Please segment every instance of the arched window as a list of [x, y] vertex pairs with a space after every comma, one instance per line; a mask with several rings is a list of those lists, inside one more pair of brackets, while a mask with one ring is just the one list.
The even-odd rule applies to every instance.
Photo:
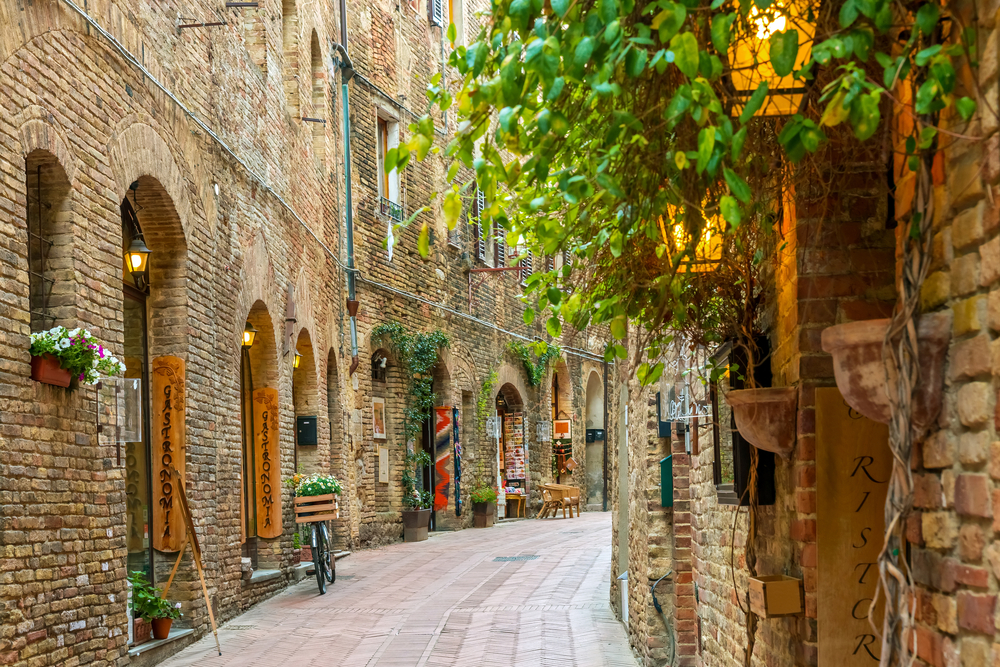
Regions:
[[387, 376], [387, 363], [388, 359], [384, 350], [378, 350], [372, 355], [371, 362], [371, 376], [373, 382], [385, 383]]
[[72, 267], [72, 227], [70, 223], [70, 184], [66, 173], [53, 154], [43, 150], [35, 150], [28, 155], [25, 162], [27, 203], [26, 213], [30, 324], [31, 331], [42, 331], [71, 316], [74, 288], [71, 280], [60, 279], [60, 275], [70, 274]]

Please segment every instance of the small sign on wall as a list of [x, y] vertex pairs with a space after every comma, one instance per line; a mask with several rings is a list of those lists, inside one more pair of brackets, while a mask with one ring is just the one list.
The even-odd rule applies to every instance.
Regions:
[[556, 440], [566, 440], [571, 439], [571, 420], [553, 420], [553, 430], [552, 437]]
[[389, 483], [389, 451], [387, 447], [378, 447], [378, 483]]

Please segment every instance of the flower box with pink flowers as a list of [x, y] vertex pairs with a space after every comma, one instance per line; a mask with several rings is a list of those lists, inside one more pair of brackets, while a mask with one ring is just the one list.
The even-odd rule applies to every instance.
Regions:
[[31, 334], [31, 358], [32, 379], [44, 383], [62, 387], [69, 387], [73, 379], [86, 384], [96, 384], [102, 376], [117, 376], [124, 372], [125, 366], [88, 331], [81, 328], [69, 329], [59, 326], [46, 331]]

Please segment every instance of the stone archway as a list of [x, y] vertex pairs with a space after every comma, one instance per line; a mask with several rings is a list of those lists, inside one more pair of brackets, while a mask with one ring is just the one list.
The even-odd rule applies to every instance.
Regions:
[[315, 355], [309, 331], [303, 327], [299, 332], [293, 354], [298, 354], [298, 367], [293, 366], [292, 377], [292, 392], [295, 421], [295, 471], [310, 474], [325, 472], [328, 468], [329, 449], [320, 446], [321, 441], [320, 432], [319, 392], [317, 379]]
[[[604, 416], [604, 389], [600, 374], [596, 370], [592, 370], [587, 377], [585, 392], [585, 429], [586, 439], [585, 466], [587, 505], [598, 505], [603, 507], [605, 487], [605, 444], [607, 440]], [[598, 440], [598, 435], [603, 436]]]

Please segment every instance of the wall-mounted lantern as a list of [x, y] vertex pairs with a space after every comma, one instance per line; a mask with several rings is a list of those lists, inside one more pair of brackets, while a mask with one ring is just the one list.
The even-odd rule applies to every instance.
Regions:
[[254, 342], [258, 330], [247, 320], [243, 333], [243, 340], [242, 347], [247, 350], [251, 348]]
[[150, 251], [144, 242], [141, 236], [134, 237], [125, 253], [126, 265], [132, 276], [138, 289], [144, 290], [148, 283], [148, 260]]
[[302, 356], [296, 349], [294, 353], [293, 364], [293, 369], [298, 369], [301, 362]]
[[763, 80], [768, 83], [768, 96], [756, 114], [772, 116], [791, 115], [798, 112], [805, 90], [804, 82], [795, 80], [792, 74], [778, 75], [772, 65], [771, 50], [780, 38], [771, 41], [773, 35], [784, 34], [789, 39], [793, 39], [789, 31], [793, 29], [797, 32], [798, 50], [794, 60], [793, 71], [799, 69], [809, 60], [815, 32], [815, 24], [810, 19], [812, 12], [809, 2], [801, 0], [777, 0], [765, 10], [759, 10], [756, 5], [752, 6], [747, 16], [753, 34], [732, 40], [729, 51], [729, 58], [732, 69], [730, 75], [737, 99], [735, 113], [740, 113], [745, 103]]

